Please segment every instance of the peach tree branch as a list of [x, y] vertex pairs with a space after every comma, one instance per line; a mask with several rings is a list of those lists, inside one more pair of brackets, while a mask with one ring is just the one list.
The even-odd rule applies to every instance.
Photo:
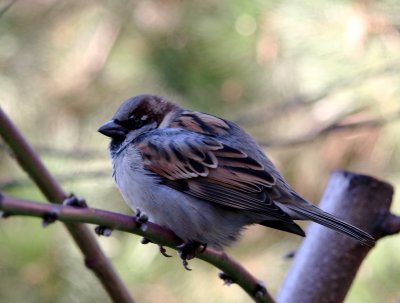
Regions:
[[[150, 222], [143, 224], [138, 224], [135, 217], [125, 215], [113, 212], [88, 207], [84, 208], [41, 203], [4, 196], [0, 200], [0, 209], [3, 213], [3, 217], [7, 217], [16, 215], [37, 217], [46, 219], [50, 218], [61, 221], [68, 224], [75, 223], [87, 223], [109, 228], [115, 230], [123, 231], [142, 236], [154, 243], [176, 249], [178, 245], [182, 244], [182, 240], [175, 235], [172, 231]], [[222, 270], [224, 278], [228, 277], [231, 282], [237, 284], [252, 297], [255, 302], [266, 303], [273, 303], [274, 301], [263, 285], [237, 262], [223, 252], [215, 250], [211, 248], [207, 248], [204, 252], [197, 254], [197, 258], [207, 262]]]
[[[38, 156], [16, 127], [0, 107], [0, 134], [12, 151], [19, 164], [36, 184], [49, 201], [53, 203], [61, 203], [66, 199], [67, 195], [56, 180], [50, 173], [41, 161]], [[114, 302], [123, 303], [132, 303], [134, 302], [128, 290], [113, 268], [111, 263], [102, 251], [93, 234], [84, 224], [70, 223], [65, 223], [68, 230], [84, 256], [86, 265], [93, 271]]]

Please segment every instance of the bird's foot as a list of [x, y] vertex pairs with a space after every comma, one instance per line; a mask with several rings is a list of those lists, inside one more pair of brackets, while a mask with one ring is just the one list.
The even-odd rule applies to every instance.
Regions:
[[77, 197], [75, 194], [71, 193], [63, 202], [62, 204], [65, 206], [70, 206], [80, 208], [87, 208], [88, 206], [85, 199], [81, 197]]
[[161, 254], [165, 257], [173, 257], [167, 253], [165, 247], [163, 245], [159, 245], [159, 250]]
[[182, 265], [186, 270], [191, 271], [191, 270], [188, 266], [188, 260], [190, 260], [196, 257], [197, 253], [202, 253], [206, 250], [207, 246], [207, 244], [205, 243], [201, 243], [197, 241], [190, 241], [177, 246], [178, 253], [182, 261]]
[[[162, 255], [166, 257], [172, 257], [172, 256], [166, 253], [166, 250], [164, 246], [162, 245], [157, 245], [159, 246], [159, 250]], [[141, 243], [143, 244], [154, 243], [149, 239], [144, 237], [141, 239]]]
[[142, 237], [141, 242], [141, 244], [145, 245], [149, 243], [153, 243], [151, 240], [145, 237]]

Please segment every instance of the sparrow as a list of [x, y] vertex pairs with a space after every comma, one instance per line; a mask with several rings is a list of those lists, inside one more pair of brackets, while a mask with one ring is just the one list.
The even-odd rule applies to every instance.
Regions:
[[98, 129], [100, 133], [111, 138], [109, 152], [112, 163], [112, 175], [123, 198], [130, 208], [145, 213], [150, 221], [170, 229], [186, 243], [196, 243], [220, 249], [234, 242], [247, 225], [257, 224], [304, 236], [304, 231], [293, 220], [310, 220], [342, 233], [369, 246], [374, 245], [374, 238], [362, 230], [318, 208], [303, 198], [292, 189], [252, 137], [236, 124], [225, 119], [206, 113], [184, 109], [177, 104], [160, 96], [144, 94], [130, 98], [119, 107], [112, 118]]

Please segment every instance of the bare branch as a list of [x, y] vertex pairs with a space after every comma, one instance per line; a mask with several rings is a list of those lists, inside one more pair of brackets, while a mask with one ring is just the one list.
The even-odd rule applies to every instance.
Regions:
[[[12, 150], [21, 167], [25, 170], [49, 201], [53, 203], [62, 203], [67, 196], [58, 183], [42, 163], [37, 155], [2, 109], [0, 107], [0, 134]], [[83, 224], [72, 224], [68, 223], [66, 226], [68, 230], [85, 257], [85, 264], [92, 264], [91, 268], [96, 275], [114, 302], [132, 303], [133, 301], [129, 292], [113, 268], [111, 263], [102, 251], [91, 231]]]
[[0, 8], [0, 18], [15, 4], [16, 0], [12, 0], [8, 3], [7, 3]]
[[262, 142], [258, 141], [261, 146], [266, 147], [283, 147], [299, 145], [308, 143], [315, 140], [329, 135], [333, 133], [344, 131], [353, 131], [361, 129], [375, 128], [379, 128], [384, 126], [389, 123], [397, 121], [400, 119], [400, 111], [398, 111], [386, 118], [378, 118], [367, 120], [362, 121], [345, 123], [336, 121], [315, 132], [306, 135], [302, 137], [292, 139], [282, 140], [271, 140], [266, 142]]
[[[150, 222], [143, 225], [136, 222], [136, 218], [121, 214], [103, 210], [91, 208], [80, 208], [68, 206], [52, 205], [8, 197], [2, 197], [0, 200], [0, 209], [7, 217], [15, 215], [30, 216], [44, 218], [51, 214], [53, 219], [68, 223], [89, 223], [142, 236], [157, 244], [170, 247], [176, 249], [179, 244], [182, 244], [182, 240], [177, 237], [173, 232], [167, 229]], [[236, 283], [252, 297], [255, 302], [270, 303], [275, 302], [259, 281], [237, 262], [221, 251], [208, 248], [203, 252], [198, 254], [196, 257], [209, 263], [218, 268], [235, 283]]]
[[345, 78], [337, 80], [329, 84], [319, 92], [318, 92], [313, 95], [299, 94], [285, 101], [283, 101], [277, 104], [268, 104], [262, 108], [258, 107], [253, 113], [246, 112], [241, 114], [236, 120], [237, 124], [256, 125], [266, 120], [270, 120], [292, 111], [298, 110], [300, 108], [306, 108], [336, 93], [349, 88], [353, 88], [362, 84], [374, 78], [389, 74], [394, 74], [399, 72], [400, 62], [399, 60], [393, 60], [382, 66], [375, 69], [361, 71], [355, 75], [351, 75]]

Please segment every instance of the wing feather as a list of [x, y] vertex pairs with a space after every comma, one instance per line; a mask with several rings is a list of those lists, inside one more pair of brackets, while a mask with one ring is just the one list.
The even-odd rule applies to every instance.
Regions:
[[225, 144], [210, 136], [178, 128], [169, 128], [160, 130], [155, 130], [138, 139], [136, 144], [143, 157], [144, 168], [159, 176], [161, 183], [180, 191], [199, 198], [228, 207], [249, 211], [274, 217], [291, 223], [292, 219], [272, 201], [267, 191], [275, 184], [275, 179], [264, 167], [261, 163], [250, 157], [244, 152]]

